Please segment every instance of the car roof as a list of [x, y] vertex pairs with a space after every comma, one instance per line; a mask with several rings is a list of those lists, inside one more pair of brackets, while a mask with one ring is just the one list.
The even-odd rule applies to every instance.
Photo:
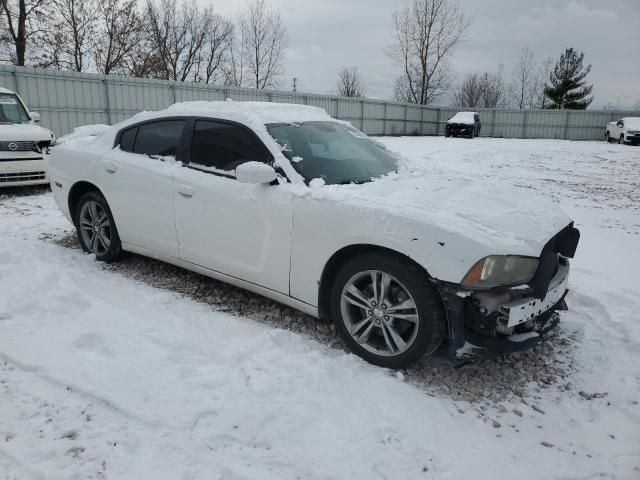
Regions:
[[209, 117], [239, 122], [249, 126], [256, 125], [263, 125], [273, 123], [296, 123], [310, 121], [333, 121], [326, 111], [318, 107], [295, 104], [264, 102], [239, 102], [228, 100], [226, 101], [196, 101], [176, 103], [165, 109], [152, 112], [143, 112], [131, 118], [129, 123], [173, 116], [196, 116]]

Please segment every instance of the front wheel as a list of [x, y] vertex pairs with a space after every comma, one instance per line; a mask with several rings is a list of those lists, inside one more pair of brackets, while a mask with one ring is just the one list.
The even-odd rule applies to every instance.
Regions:
[[122, 253], [120, 238], [111, 212], [105, 198], [99, 192], [91, 191], [81, 197], [75, 210], [75, 224], [79, 241], [85, 252], [95, 254], [97, 260], [109, 262], [117, 258]]
[[626, 143], [625, 142], [624, 139], [624, 135], [620, 135], [619, 142], [617, 143], [622, 144]]
[[605, 134], [605, 140], [608, 144], [609, 143], [611, 142], [610, 136], [608, 130]]
[[410, 261], [390, 255], [372, 253], [358, 256], [347, 262], [337, 275], [332, 288], [332, 316], [337, 330], [350, 349], [371, 364], [397, 369], [406, 367], [424, 355], [432, 354], [440, 345], [445, 335], [445, 316], [442, 299], [424, 271]]

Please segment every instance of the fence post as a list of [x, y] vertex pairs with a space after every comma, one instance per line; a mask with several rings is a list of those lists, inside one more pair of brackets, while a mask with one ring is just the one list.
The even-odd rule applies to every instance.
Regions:
[[360, 130], [364, 132], [364, 115], [365, 107], [364, 100], [361, 100], [360, 109]]
[[522, 131], [522, 138], [525, 139], [527, 138], [526, 133], [527, 128], [528, 124], [527, 120], [528, 114], [527, 110], [525, 108], [524, 111], [524, 115]]
[[383, 106], [384, 106], [383, 121], [383, 131], [382, 135], [386, 135], [387, 131], [387, 103], [384, 103]]
[[20, 95], [18, 81], [18, 77], [17, 73], [16, 68], [14, 65], [12, 71], [13, 81], [14, 79], [15, 92], [19, 95]]
[[420, 135], [423, 136], [424, 134], [424, 118], [425, 106], [420, 106], [421, 112], [420, 131]]
[[491, 137], [494, 137], [495, 135], [496, 117], [496, 111], [495, 107], [492, 111], [491, 131]]
[[[106, 76], [105, 76], [102, 81], [104, 86], [105, 92], [106, 107], [107, 123], [112, 126], [112, 119], [110, 101], [108, 84]], [[175, 102], [175, 94], [174, 96], [174, 104]]]
[[405, 136], [408, 134], [407, 127], [408, 109], [408, 107], [405, 103], [404, 108], [404, 134]]
[[438, 107], [437, 110], [436, 132], [436, 135], [440, 135], [441, 114], [441, 108]]
[[568, 140], [569, 119], [570, 110], [566, 110], [565, 124], [564, 129], [564, 139], [567, 140]]
[[335, 110], [335, 118], [339, 118], [339, 105], [340, 99], [337, 97], [334, 98]]

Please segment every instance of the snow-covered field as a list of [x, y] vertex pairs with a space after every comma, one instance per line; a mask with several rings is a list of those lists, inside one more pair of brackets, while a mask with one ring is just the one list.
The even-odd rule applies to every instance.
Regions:
[[[500, 359], [457, 370], [444, 368], [440, 360], [427, 360], [409, 372], [391, 372], [371, 366], [343, 351], [326, 324], [293, 328], [289, 312], [248, 293], [238, 307], [235, 293], [186, 273], [135, 257], [109, 268], [70, 246], [69, 228], [48, 191], [0, 193], [0, 479], [388, 479], [536, 479], [640, 479], [640, 148], [591, 142], [423, 138], [387, 138], [382, 141], [426, 168], [438, 183], [463, 175], [496, 189], [505, 184], [521, 185], [555, 200], [574, 218], [583, 235], [570, 280], [569, 311], [562, 314], [561, 330], [554, 345], [516, 361]], [[506, 378], [521, 383], [520, 368], [526, 371], [524, 392], [502, 392]], [[460, 395], [475, 377], [483, 381], [482, 395]], [[261, 320], [260, 309], [287, 316], [281, 323]], [[555, 372], [546, 379], [531, 373], [531, 368]], [[545, 352], [563, 368], [543, 365]]]

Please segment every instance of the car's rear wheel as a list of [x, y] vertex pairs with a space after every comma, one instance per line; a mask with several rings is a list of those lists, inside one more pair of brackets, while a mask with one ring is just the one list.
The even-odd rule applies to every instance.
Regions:
[[117, 258], [122, 253], [120, 238], [111, 212], [105, 198], [98, 192], [92, 191], [83, 195], [80, 199], [75, 210], [75, 224], [79, 241], [84, 251], [95, 254], [98, 260], [109, 262]]
[[610, 143], [611, 140], [610, 137], [608, 130], [605, 134], [605, 141], [608, 143]]
[[352, 351], [371, 363], [388, 368], [404, 368], [425, 355], [433, 353], [440, 345], [445, 335], [445, 316], [441, 297], [423, 270], [408, 260], [390, 255], [372, 253], [358, 256], [348, 261], [338, 273], [332, 287], [332, 314], [337, 330]]

